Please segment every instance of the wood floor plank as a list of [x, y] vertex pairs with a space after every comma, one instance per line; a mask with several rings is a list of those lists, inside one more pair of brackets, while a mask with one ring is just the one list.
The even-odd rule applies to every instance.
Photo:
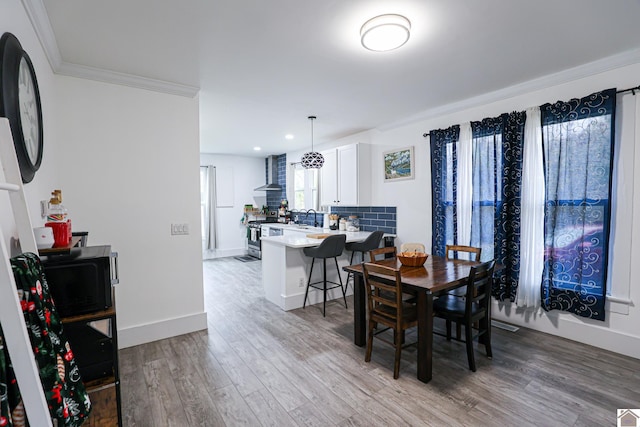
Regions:
[[245, 396], [245, 400], [259, 420], [261, 426], [268, 427], [295, 427], [297, 425], [287, 412], [270, 392], [265, 389], [262, 389]]
[[291, 410], [306, 403], [307, 400], [297, 387], [270, 363], [266, 358], [262, 357], [261, 353], [248, 342], [242, 343], [238, 342], [232, 344], [237, 351], [238, 356], [244, 360], [256, 376], [265, 387], [287, 411]]
[[146, 426], [146, 417], [150, 409], [150, 400], [149, 389], [147, 388], [143, 370], [143, 362], [141, 354], [141, 346], [124, 349], [119, 351], [119, 364], [121, 383], [121, 395], [122, 407], [129, 409], [123, 412], [123, 423], [131, 427]]
[[259, 421], [235, 387], [233, 385], [218, 389], [212, 391], [212, 396], [220, 414], [224, 421], [225, 425], [230, 426], [243, 426], [254, 427], [260, 425]]
[[150, 401], [148, 417], [149, 417], [149, 426], [184, 426], [186, 418], [183, 407], [178, 397], [178, 392], [170, 375], [170, 371], [167, 362], [163, 359], [154, 359], [143, 364], [143, 369], [145, 377], [146, 383], [149, 389], [149, 395]]

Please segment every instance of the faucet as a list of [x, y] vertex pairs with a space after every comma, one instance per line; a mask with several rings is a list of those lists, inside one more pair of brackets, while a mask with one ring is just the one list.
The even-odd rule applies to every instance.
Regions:
[[314, 227], [318, 227], [317, 217], [317, 213], [314, 209], [310, 209], [306, 211], [305, 219], [306, 218], [307, 218], [310, 212], [313, 211], [314, 215]]

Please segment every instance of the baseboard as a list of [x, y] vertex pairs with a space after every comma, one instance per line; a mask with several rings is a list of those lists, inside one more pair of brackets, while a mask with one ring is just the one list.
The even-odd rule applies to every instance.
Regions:
[[176, 336], [201, 330], [207, 329], [207, 314], [204, 312], [187, 316], [165, 320], [153, 323], [138, 325], [118, 330], [118, 345], [119, 349], [130, 347], [151, 342]]
[[203, 260], [227, 257], [238, 256], [242, 256], [247, 254], [247, 248], [236, 248], [234, 249], [225, 249], [207, 250], [203, 251]]
[[546, 333], [590, 345], [634, 358], [640, 359], [640, 336], [632, 335], [624, 332], [613, 330], [606, 324], [598, 325], [593, 322], [576, 318], [569, 314], [555, 311], [549, 312], [541, 312], [534, 315], [530, 313], [515, 313], [511, 310], [501, 307], [496, 302], [492, 310], [492, 318], [496, 320]]

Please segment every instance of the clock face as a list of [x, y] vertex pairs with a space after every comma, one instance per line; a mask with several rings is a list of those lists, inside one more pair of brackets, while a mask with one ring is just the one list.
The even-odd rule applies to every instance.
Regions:
[[25, 58], [21, 57], [18, 74], [18, 96], [20, 115], [22, 127], [22, 134], [24, 141], [27, 154], [32, 165], [36, 165], [38, 160], [39, 150], [39, 130], [40, 126], [37, 108], [36, 90], [29, 66]]

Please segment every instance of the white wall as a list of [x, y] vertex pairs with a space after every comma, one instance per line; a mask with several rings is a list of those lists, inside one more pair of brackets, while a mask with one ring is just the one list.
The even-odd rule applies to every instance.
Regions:
[[[420, 241], [431, 247], [431, 196], [429, 140], [422, 135], [432, 129], [444, 128], [467, 121], [493, 117], [503, 113], [551, 102], [585, 96], [593, 92], [612, 87], [623, 89], [637, 86], [640, 82], [640, 64], [636, 64], [520, 95], [447, 114], [433, 114], [430, 118], [384, 131], [362, 134], [363, 139], [370, 137], [372, 142], [371, 175], [373, 186], [373, 205], [397, 206], [398, 227], [396, 244], [400, 244], [404, 241]], [[614, 189], [617, 205], [613, 213], [614, 217], [609, 282], [617, 300], [631, 300], [631, 303], [610, 301], [607, 305], [607, 318], [605, 322], [593, 321], [557, 311], [539, 313], [523, 312], [510, 304], [496, 304], [494, 318], [554, 334], [635, 357], [640, 359], [640, 330], [637, 326], [640, 320], [640, 286], [636, 278], [640, 276], [639, 264], [631, 261], [640, 257], [640, 194], [640, 174], [633, 169], [640, 169], [640, 149], [636, 149], [640, 135], [640, 98], [630, 95], [618, 96], [618, 114], [623, 131], [618, 142], [614, 172], [619, 175]], [[414, 180], [385, 183], [383, 179], [382, 152], [394, 147], [415, 146], [416, 174]], [[631, 282], [629, 295], [621, 291], [628, 288]]]
[[[58, 141], [55, 135], [56, 122], [53, 117], [56, 110], [54, 95], [54, 76], [20, 0], [1, 0], [0, 5], [0, 35], [9, 32], [14, 34], [20, 42], [23, 48], [29, 55], [33, 63], [39, 87], [43, 112], [44, 142], [43, 161], [40, 169], [31, 183], [25, 185], [25, 190], [33, 226], [42, 226], [43, 222], [39, 214], [39, 200], [48, 196], [58, 181], [58, 171], [56, 165], [58, 154]], [[10, 207], [9, 198], [5, 192], [0, 192], [0, 225], [8, 245], [11, 237], [17, 237]]]
[[[119, 254], [120, 283], [116, 288], [120, 347], [124, 347], [206, 328], [200, 244], [199, 189], [198, 159], [199, 153], [198, 100], [70, 77], [56, 76], [56, 116], [60, 155], [58, 164], [60, 179], [57, 186], [63, 190], [64, 203], [72, 219], [73, 229], [89, 231], [89, 245], [110, 244]], [[188, 223], [190, 235], [171, 236], [171, 223]]]
[[[199, 231], [198, 155], [199, 147], [198, 100], [54, 75], [20, 0], [1, 0], [0, 5], [0, 30], [16, 35], [34, 63], [42, 101], [44, 129], [44, 154], [41, 168], [25, 189], [33, 225], [38, 226], [44, 222], [40, 215], [39, 200], [48, 200], [53, 189], [62, 188], [65, 206], [69, 209], [75, 230], [88, 230], [90, 245], [109, 244], [120, 254], [120, 281], [116, 293], [120, 347], [132, 345], [207, 327], [204, 309]], [[0, 193], [0, 225], [7, 241], [16, 234], [7, 195]], [[172, 222], [191, 224], [191, 235], [170, 237], [169, 232]]]
[[245, 204], [252, 204], [259, 208], [266, 204], [266, 192], [254, 192], [253, 189], [265, 184], [265, 159], [261, 158], [200, 153], [200, 166], [207, 166], [211, 165], [216, 166], [217, 187], [231, 185], [233, 197], [233, 206], [220, 207], [216, 209], [217, 234], [218, 246], [215, 251], [204, 251], [204, 258], [213, 258], [227, 256], [245, 255], [246, 251], [246, 226], [241, 223]]

